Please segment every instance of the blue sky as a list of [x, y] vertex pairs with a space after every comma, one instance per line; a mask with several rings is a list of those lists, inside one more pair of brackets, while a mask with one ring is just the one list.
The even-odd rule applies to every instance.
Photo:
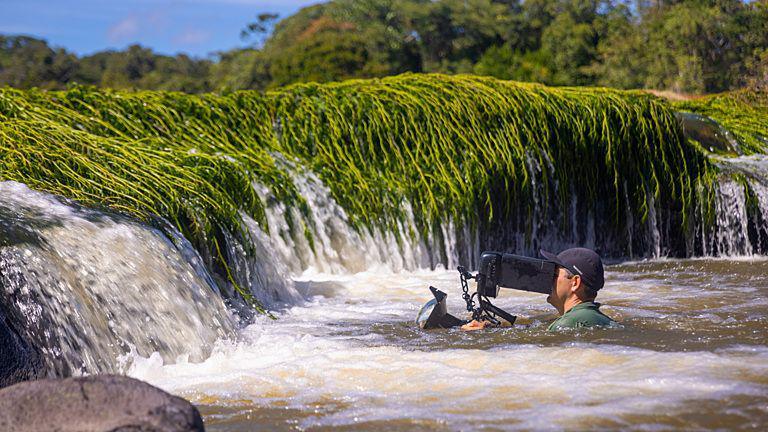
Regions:
[[240, 37], [240, 31], [260, 13], [265, 12], [278, 13], [282, 18], [290, 15], [302, 7], [322, 2], [318, 0], [130, 0], [123, 1], [103, 0], [0, 0], [0, 34], [25, 34], [45, 39], [53, 46], [65, 48], [80, 55], [108, 49], [121, 49], [133, 43], [138, 43], [164, 54], [187, 53], [201, 58], [216, 51], [226, 50], [247, 44]]

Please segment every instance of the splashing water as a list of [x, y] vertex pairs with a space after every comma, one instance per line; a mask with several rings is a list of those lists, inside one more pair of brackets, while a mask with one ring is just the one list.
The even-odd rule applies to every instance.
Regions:
[[[239, 284], [249, 287], [259, 300], [276, 309], [277, 321], [261, 318], [238, 332], [198, 254], [177, 232], [165, 228], [173, 243], [156, 230], [121, 217], [77, 207], [11, 182], [0, 183], [0, 282], [33, 335], [49, 348], [58, 374], [120, 370], [119, 358], [128, 351], [129, 374], [191, 399], [200, 406], [210, 430], [294, 429], [459, 430], [488, 428], [505, 430], [622, 428], [655, 429], [693, 427], [698, 429], [743, 428], [768, 421], [768, 353], [765, 310], [768, 293], [768, 261], [748, 256], [761, 250], [760, 235], [768, 236], [768, 194], [760, 163], [741, 157], [730, 162], [745, 171], [759, 213], [751, 212], [743, 183], [722, 181], [716, 194], [717, 222], [702, 238], [708, 254], [746, 256], [738, 260], [665, 260], [622, 264], [609, 269], [607, 286], [600, 296], [606, 312], [624, 324], [622, 329], [553, 335], [545, 327], [556, 316], [540, 295], [504, 291], [499, 305], [520, 316], [520, 327], [476, 333], [453, 331], [420, 332], [412, 322], [417, 309], [428, 297], [427, 285], [435, 285], [450, 293], [450, 307], [455, 313], [462, 310], [455, 272], [443, 269], [478, 256], [489, 236], [451, 219], [419, 238], [411, 205], [402, 203], [405, 215], [395, 231], [355, 229], [326, 186], [312, 173], [295, 174], [293, 181], [309, 206], [309, 217], [275, 200], [263, 188], [270, 233], [246, 216], [242, 216], [255, 247], [249, 253], [231, 236], [226, 237], [226, 252]], [[538, 202], [534, 214], [536, 232], [542, 237], [534, 246], [519, 233], [506, 233], [497, 240], [513, 238], [526, 252], [545, 243], [561, 249], [574, 244], [595, 245], [601, 232], [592, 215], [573, 212], [569, 235], [558, 234], [547, 203]], [[627, 229], [652, 256], [662, 256], [666, 223], [649, 195], [651, 206], [646, 222], [627, 214]]]
[[733, 429], [768, 422], [768, 333], [764, 311], [768, 303], [768, 260], [696, 260], [641, 262], [609, 267], [606, 286], [600, 295], [606, 313], [622, 322], [625, 328], [560, 334], [545, 331], [555, 312], [540, 295], [503, 290], [498, 304], [519, 316], [519, 327], [470, 333], [453, 330], [420, 332], [412, 322], [419, 305], [428, 299], [427, 284], [433, 284], [449, 292], [449, 308], [456, 314], [462, 310], [456, 272], [434, 271], [398, 272], [372, 271], [349, 275], [306, 273], [297, 280], [309, 302], [283, 311], [278, 321], [261, 320], [243, 330], [242, 343], [221, 345], [206, 362], [165, 365], [159, 356], [136, 359], [129, 373], [199, 403], [210, 431], [229, 431], [265, 428], [272, 430], [472, 430], [486, 428], [497, 430], [578, 430], [600, 428], [664, 429], [682, 427], [701, 429]]
[[[420, 332], [412, 321], [419, 306], [429, 298], [427, 285], [435, 285], [450, 293], [449, 307], [456, 314], [462, 310], [456, 274], [439, 266], [434, 270], [411, 270], [431, 260], [421, 247], [435, 240], [427, 239], [401, 249], [371, 234], [356, 232], [317, 178], [308, 176], [298, 180], [316, 223], [311, 226], [320, 250], [315, 257], [305, 238], [280, 223], [281, 206], [268, 209], [272, 245], [293, 273], [294, 287], [306, 301], [278, 312], [278, 321], [261, 319], [241, 331], [241, 341], [221, 343], [206, 362], [169, 364], [161, 355], [135, 357], [129, 373], [199, 403], [210, 431], [233, 431], [263, 428], [274, 430], [463, 430], [488, 428], [498, 430], [625, 428], [654, 429], [693, 427], [698, 429], [737, 428], [768, 422], [768, 354], [765, 309], [768, 292], [768, 261], [756, 258], [736, 260], [668, 260], [628, 263], [608, 268], [608, 285], [599, 296], [606, 312], [624, 324], [622, 329], [560, 334], [545, 331], [555, 314], [540, 295], [504, 291], [498, 304], [519, 316], [520, 327], [468, 334], [457, 330]], [[742, 213], [732, 211], [734, 189], [725, 184], [718, 197], [738, 223], [720, 223], [721, 239], [743, 235]], [[663, 234], [657, 224], [659, 217], [653, 210], [640, 233], [658, 254]], [[453, 242], [474, 237], [445, 222], [440, 236]], [[406, 261], [403, 250], [420, 251], [422, 261]], [[443, 254], [457, 260], [456, 247], [443, 243]], [[392, 248], [393, 261], [382, 260], [382, 244]], [[462, 247], [479, 249], [477, 238]], [[728, 250], [742, 253], [737, 244]]]
[[0, 287], [3, 291], [0, 304], [32, 341], [45, 349], [45, 358], [50, 369], [61, 375], [115, 371], [119, 369], [117, 358], [131, 349], [144, 356], [156, 351], [169, 359], [184, 354], [197, 361], [206, 358], [216, 340], [234, 335], [234, 320], [213, 288], [198, 262], [189, 262], [184, 257], [200, 259], [187, 243], [181, 252], [162, 232], [123, 217], [69, 205], [50, 195], [33, 191], [20, 183], [0, 181]]
[[[716, 195], [715, 225], [709, 227], [702, 224], [702, 249], [705, 255], [715, 256], [746, 256], [767, 252], [765, 239], [768, 239], [768, 177], [768, 155], [754, 155], [731, 158], [719, 158], [715, 160], [727, 175], [717, 184]], [[739, 181], [730, 176], [734, 174], [744, 178]], [[753, 208], [750, 208], [750, 193], [754, 199]]]

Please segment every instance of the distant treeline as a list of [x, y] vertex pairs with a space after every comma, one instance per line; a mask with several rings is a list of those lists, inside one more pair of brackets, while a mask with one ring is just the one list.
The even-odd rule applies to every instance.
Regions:
[[646, 0], [624, 1], [531, 0], [338, 0], [306, 8], [280, 21], [272, 14], [261, 14], [242, 31], [244, 37], [259, 41], [250, 48], [219, 52], [214, 60], [155, 54], [149, 49], [134, 45], [123, 51], [107, 51], [81, 57], [28, 36], [0, 36], [0, 84], [16, 87], [63, 88], [72, 83], [127, 89], [179, 90], [189, 92], [269, 88], [299, 82], [324, 81], [385, 76], [409, 71], [416, 72], [469, 73], [556, 85], [596, 85], [623, 88], [654, 88], [689, 93], [709, 93], [745, 87], [768, 88], [768, 3], [764, 0]]

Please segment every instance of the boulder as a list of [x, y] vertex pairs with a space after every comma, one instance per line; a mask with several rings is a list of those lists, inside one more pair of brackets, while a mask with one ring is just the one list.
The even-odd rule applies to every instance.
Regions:
[[186, 400], [169, 394], [147, 383], [124, 376], [101, 375], [95, 376], [60, 379], [47, 379], [20, 383], [0, 390], [0, 430], [10, 432], [55, 431], [63, 432], [116, 431], [129, 432], [181, 432], [204, 431], [203, 422], [197, 409]]

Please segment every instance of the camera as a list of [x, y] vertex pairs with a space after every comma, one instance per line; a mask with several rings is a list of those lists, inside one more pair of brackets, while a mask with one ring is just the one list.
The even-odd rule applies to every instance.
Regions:
[[[463, 298], [467, 305], [467, 311], [472, 313], [472, 319], [487, 320], [498, 325], [500, 318], [513, 324], [516, 317], [492, 304], [488, 298], [497, 298], [500, 288], [505, 288], [546, 294], [550, 294], [557, 277], [557, 265], [552, 262], [540, 259], [498, 252], [483, 252], [477, 274], [473, 275], [460, 266], [459, 270], [463, 292]], [[467, 322], [447, 313], [446, 300], [447, 294], [433, 287], [429, 287], [434, 298], [425, 304], [417, 313], [416, 324], [422, 329], [458, 327]], [[475, 279], [477, 283], [476, 293], [469, 295], [467, 279]], [[475, 297], [480, 305], [476, 308], [474, 302]]]
[[506, 288], [545, 294], [550, 294], [557, 276], [557, 265], [545, 260], [511, 254], [504, 254], [496, 252], [485, 252], [481, 255], [478, 273], [475, 277], [477, 284], [477, 293], [481, 296], [496, 298], [500, 288]]

